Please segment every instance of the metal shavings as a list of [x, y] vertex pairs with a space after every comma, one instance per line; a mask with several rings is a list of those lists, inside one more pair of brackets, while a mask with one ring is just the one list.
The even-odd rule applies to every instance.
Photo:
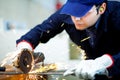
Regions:
[[77, 46], [80, 48], [81, 48], [81, 46]]
[[84, 60], [88, 57], [84, 54], [84, 55], [81, 56], [81, 59]]
[[43, 72], [47, 72], [51, 70], [55, 70], [57, 68], [56, 64], [47, 64], [49, 65], [41, 66], [40, 67], [40, 68], [30, 72], [31, 73], [38, 73]]
[[82, 49], [81, 46], [77, 46], [77, 48], [75, 49], [79, 50], [79, 51], [81, 55], [81, 59], [84, 60], [87, 58], [85, 51], [85, 50]]
[[72, 46], [75, 46], [73, 43]]
[[75, 49], [79, 50], [81, 48], [79, 46]]
[[81, 49], [80, 51], [81, 55], [81, 59], [84, 60], [87, 58], [85, 51], [86, 50]]

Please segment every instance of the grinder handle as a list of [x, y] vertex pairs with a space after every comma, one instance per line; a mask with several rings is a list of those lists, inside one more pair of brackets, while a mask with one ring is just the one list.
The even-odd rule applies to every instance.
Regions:
[[35, 63], [43, 62], [45, 58], [44, 54], [41, 52], [34, 52], [33, 55]]

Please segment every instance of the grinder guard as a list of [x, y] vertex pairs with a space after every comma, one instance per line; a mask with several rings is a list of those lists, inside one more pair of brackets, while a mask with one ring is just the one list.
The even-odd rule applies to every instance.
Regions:
[[21, 70], [22, 72], [27, 73], [33, 68], [34, 60], [33, 56], [31, 51], [27, 49], [23, 49], [19, 55], [17, 60], [15, 61], [17, 62], [13, 62], [13, 66], [14, 66]]

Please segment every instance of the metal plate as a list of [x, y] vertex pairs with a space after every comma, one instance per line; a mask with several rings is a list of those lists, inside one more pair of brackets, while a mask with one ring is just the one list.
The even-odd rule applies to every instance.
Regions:
[[[27, 74], [34, 75], [63, 75], [64, 72], [60, 71], [59, 72], [55, 71], [49, 71], [51, 72], [47, 72], [35, 73], [29, 73]], [[0, 75], [10, 75], [23, 74], [22, 72], [0, 72]]]

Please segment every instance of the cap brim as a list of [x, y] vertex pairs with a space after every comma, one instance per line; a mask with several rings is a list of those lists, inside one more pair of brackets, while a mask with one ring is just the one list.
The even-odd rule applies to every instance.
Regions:
[[77, 17], [81, 17], [85, 15], [93, 6], [94, 5], [84, 5], [79, 3], [67, 2], [63, 7], [60, 13], [60, 14], [64, 14], [71, 15]]

